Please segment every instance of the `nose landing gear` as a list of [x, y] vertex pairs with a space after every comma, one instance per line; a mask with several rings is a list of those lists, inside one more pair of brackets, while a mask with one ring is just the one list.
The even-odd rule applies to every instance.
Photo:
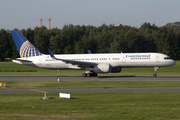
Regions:
[[154, 72], [153, 77], [157, 77], [157, 73], [156, 75], [157, 72], [157, 69], [159, 69], [159, 67], [154, 67]]

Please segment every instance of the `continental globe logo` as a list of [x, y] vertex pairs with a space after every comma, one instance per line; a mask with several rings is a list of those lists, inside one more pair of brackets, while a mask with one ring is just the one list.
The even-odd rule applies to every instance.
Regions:
[[23, 43], [20, 49], [20, 53], [21, 59], [23, 57], [27, 57], [38, 56], [43, 55], [28, 41], [27, 41]]

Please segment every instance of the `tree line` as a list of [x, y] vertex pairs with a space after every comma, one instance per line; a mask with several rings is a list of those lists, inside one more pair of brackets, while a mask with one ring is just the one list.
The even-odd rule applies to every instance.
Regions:
[[[171, 26], [167, 25], [158, 28], [155, 24], [146, 23], [146, 22], [141, 25], [141, 27], [139, 28], [123, 25], [116, 26], [114, 25], [108, 25], [104, 24], [98, 27], [93, 26], [89, 25], [90, 26], [81, 25], [83, 26], [70, 24], [68, 25], [64, 25], [62, 29], [54, 28], [49, 30], [45, 27], [36, 27], [33, 29], [29, 28], [25, 30], [26, 29], [18, 30], [23, 34], [41, 53], [48, 54], [48, 47], [55, 54], [80, 54], [87, 53], [87, 50], [89, 50], [93, 53], [117, 53], [124, 52], [122, 53], [151, 52], [157, 52], [166, 54], [176, 60], [180, 60], [180, 26], [174, 25]], [[14, 42], [9, 30], [0, 29], [0, 61], [4, 61], [6, 57], [7, 58], [16, 58], [20, 56], [17, 50]]]

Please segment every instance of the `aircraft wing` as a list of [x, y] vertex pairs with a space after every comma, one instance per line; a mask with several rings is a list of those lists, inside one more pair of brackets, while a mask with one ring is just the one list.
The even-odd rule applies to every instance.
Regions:
[[79, 61], [73, 60], [63, 59], [57, 58], [54, 56], [50, 50], [51, 49], [48, 49], [49, 53], [51, 57], [51, 58], [62, 61], [66, 63], [69, 63], [73, 65], [78, 65], [80, 67], [90, 66], [94, 66], [98, 64], [94, 62], [91, 62]]
[[73, 65], [78, 65], [80, 67], [89, 66], [93, 66], [97, 65], [97, 63], [91, 62], [77, 61], [73, 60], [59, 59], [57, 59], [63, 61], [63, 62], [72, 64]]

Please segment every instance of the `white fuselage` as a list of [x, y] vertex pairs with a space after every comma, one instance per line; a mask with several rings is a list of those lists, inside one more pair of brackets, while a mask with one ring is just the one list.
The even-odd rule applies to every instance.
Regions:
[[[172, 66], [176, 64], [174, 60], [170, 59], [170, 57], [164, 54], [158, 53], [112, 53], [106, 54], [108, 53], [105, 54], [78, 54], [62, 55], [54, 55], [56, 58], [70, 60], [78, 61], [91, 62], [99, 64], [109, 64], [112, 68], [115, 67], [122, 67], [120, 68], [129, 67], [163, 67]], [[69, 63], [66, 63], [60, 60], [53, 59], [49, 56], [51, 55], [44, 55], [40, 56], [30, 57], [24, 58], [20, 58], [18, 59], [33, 61], [31, 62], [27, 62], [15, 60], [12, 61], [21, 64], [29, 65], [30, 66], [34, 66], [42, 68], [55, 69], [87, 69], [83, 67], [79, 67], [78, 65], [74, 65]]]

